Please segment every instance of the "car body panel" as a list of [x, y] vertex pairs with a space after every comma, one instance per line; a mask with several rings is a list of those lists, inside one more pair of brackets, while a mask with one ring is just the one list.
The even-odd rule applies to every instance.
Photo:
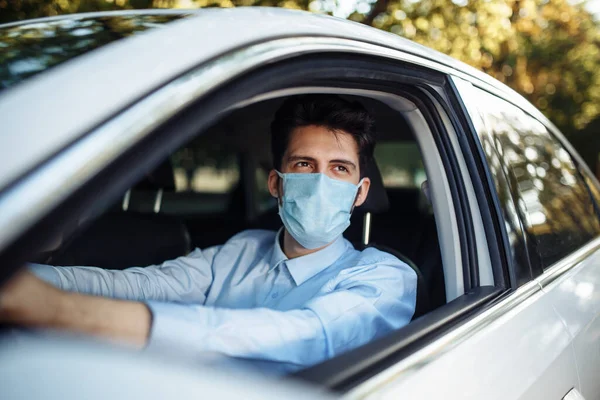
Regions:
[[[572, 350], [564, 349], [564, 353], [549, 366], [547, 376], [552, 377], [549, 382], [556, 383], [563, 379], [565, 366], [575, 361], [576, 366], [571, 369], [577, 372], [579, 387], [586, 398], [596, 398], [600, 392], [600, 385], [597, 379], [597, 373], [600, 366], [600, 354], [598, 342], [600, 335], [600, 325], [597, 320], [600, 313], [600, 298], [594, 290], [600, 283], [598, 271], [600, 260], [598, 252], [598, 237], [578, 251], [563, 259], [543, 272], [536, 280], [545, 294], [547, 307], [552, 307], [558, 317], [562, 322]], [[503, 191], [499, 196], [503, 204], [505, 225], [509, 233], [513, 255], [516, 249], [526, 247], [520, 243], [525, 241], [521, 218], [518, 213], [511, 211], [517, 209], [510, 194], [511, 190], [506, 184], [507, 165], [504, 165], [502, 159], [494, 148], [496, 139], [483, 122], [480, 114], [484, 109], [471, 84], [459, 81], [458, 88], [486, 153], [487, 163], [493, 171], [496, 190]], [[525, 271], [518, 259], [526, 259], [536, 252], [535, 246], [531, 245], [528, 249], [520, 251], [521, 257], [513, 257], [513, 266]], [[532, 278], [530, 274], [512, 278], [521, 284]], [[532, 387], [526, 398], [535, 397], [538, 390]], [[539, 334], [541, 339], [547, 336], [541, 330]], [[589, 180], [589, 184], [597, 184]], [[566, 355], [571, 352], [570, 358]]]
[[75, 398], [93, 400], [120, 399], [143, 399], [147, 400], [170, 399], [182, 400], [203, 398], [224, 399], [265, 399], [330, 400], [338, 397], [321, 389], [295, 382], [274, 380], [240, 367], [221, 363], [214, 355], [207, 355], [205, 361], [191, 360], [183, 355], [176, 357], [154, 352], [141, 354], [129, 348], [119, 348], [91, 340], [54, 333], [42, 335], [22, 334], [0, 339], [0, 374], [1, 378], [0, 397], [4, 400], [37, 399], [60, 400]]
[[[600, 284], [600, 254], [597, 249], [598, 237], [585, 247], [590, 248], [578, 257], [567, 256], [542, 271], [536, 280], [550, 299], [550, 305], [554, 308], [561, 319], [569, 336], [578, 368], [578, 372], [580, 379], [580, 390], [585, 398], [597, 398], [600, 393], [600, 383], [597, 378], [600, 367], [600, 345], [598, 341], [600, 334], [600, 296], [597, 289]], [[478, 111], [475, 106], [477, 97], [470, 94], [472, 87], [463, 85], [462, 90], [466, 97], [466, 102], [474, 107], [469, 111], [477, 118]], [[497, 160], [497, 175], [503, 175], [508, 172], [507, 166], [501, 162], [501, 157], [494, 158], [492, 152], [488, 152], [488, 162], [491, 166]], [[526, 239], [531, 243], [527, 252], [532, 263], [539, 262], [537, 252], [537, 240], [531, 236]], [[494, 138], [481, 123], [478, 127], [478, 132], [483, 141], [490, 141]], [[572, 148], [565, 146], [569, 151], [571, 157], [577, 160], [577, 156]], [[586, 183], [593, 186], [598, 184], [593, 178]], [[553, 215], [559, 225], [561, 220], [558, 215]], [[515, 191], [516, 197], [521, 194]], [[559, 247], [563, 242], [555, 244]], [[516, 243], [521, 240], [512, 240]], [[559, 145], [564, 145], [564, 140]], [[489, 149], [494, 147], [490, 144]], [[517, 239], [515, 234], [512, 238]], [[584, 229], [579, 225], [580, 230]], [[519, 236], [523, 236], [522, 231]]]
[[[573, 387], [578, 387], [577, 369], [569, 335], [558, 315], [552, 307], [553, 297], [541, 291], [536, 282], [530, 282], [511, 296], [524, 298], [502, 316], [493, 320], [483, 329], [454, 347], [450, 344], [441, 345], [434, 343], [420, 351], [436, 354], [433, 360], [413, 369], [402, 369], [394, 376], [391, 368], [379, 377], [355, 389], [348, 397], [354, 399], [364, 398], [375, 399], [411, 398], [512, 399], [559, 399]], [[416, 352], [412, 357], [421, 357]]]
[[581, 381], [580, 391], [585, 399], [597, 398], [600, 393], [600, 381], [597, 374], [600, 369], [600, 269], [600, 252], [596, 251], [558, 279], [551, 281], [552, 273], [560, 272], [551, 269], [539, 278], [543, 286], [543, 290], [552, 294], [553, 305], [563, 320], [572, 339]]

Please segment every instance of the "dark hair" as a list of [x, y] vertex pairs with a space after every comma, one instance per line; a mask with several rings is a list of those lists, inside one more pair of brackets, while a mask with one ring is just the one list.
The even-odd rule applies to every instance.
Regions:
[[276, 113], [271, 126], [271, 148], [274, 167], [280, 171], [282, 161], [289, 142], [290, 134], [295, 128], [312, 125], [325, 127], [333, 131], [342, 131], [352, 135], [358, 146], [361, 177], [366, 170], [366, 166], [372, 158], [375, 145], [375, 123], [373, 118], [360, 103], [348, 101], [335, 95], [312, 94], [291, 97], [285, 100]]

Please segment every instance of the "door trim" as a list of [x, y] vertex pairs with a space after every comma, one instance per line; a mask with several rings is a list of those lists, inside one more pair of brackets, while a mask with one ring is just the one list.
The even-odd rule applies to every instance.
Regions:
[[542, 288], [546, 288], [559, 279], [580, 263], [600, 249], [600, 236], [595, 238], [579, 249], [554, 264], [545, 270], [541, 275], [536, 278], [536, 281], [540, 284]]

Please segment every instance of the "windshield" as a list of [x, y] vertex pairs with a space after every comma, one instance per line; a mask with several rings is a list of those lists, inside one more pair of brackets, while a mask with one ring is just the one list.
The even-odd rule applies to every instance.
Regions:
[[14, 25], [0, 26], [0, 91], [12, 86], [47, 69], [115, 41], [184, 17], [191, 14], [176, 13], [178, 14], [137, 14], [111, 15], [82, 17], [77, 15], [69, 17]]

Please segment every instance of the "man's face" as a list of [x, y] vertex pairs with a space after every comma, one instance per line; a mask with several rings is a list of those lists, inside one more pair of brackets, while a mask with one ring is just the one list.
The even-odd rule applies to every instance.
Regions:
[[[342, 131], [333, 131], [321, 126], [310, 125], [296, 128], [291, 134], [287, 149], [283, 156], [280, 173], [322, 173], [333, 179], [341, 180], [356, 184], [360, 182], [360, 173], [358, 145], [351, 135]], [[280, 186], [278, 177], [274, 170], [270, 172], [269, 179], [269, 190], [274, 197], [279, 197]], [[371, 181], [365, 177], [354, 205], [359, 206], [365, 201]]]

